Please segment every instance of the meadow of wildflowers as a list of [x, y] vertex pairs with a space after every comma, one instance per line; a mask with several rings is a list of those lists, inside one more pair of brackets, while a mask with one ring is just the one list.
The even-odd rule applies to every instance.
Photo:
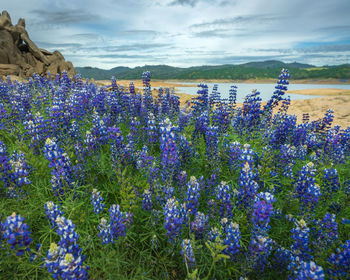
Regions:
[[127, 89], [119, 85], [113, 77], [110, 86], [100, 87], [78, 76], [71, 78], [64, 73], [53, 78], [35, 75], [26, 82], [6, 80], [0, 82], [0, 279], [279, 279], [350, 279], [350, 129], [332, 125], [333, 111], [326, 111], [324, 118], [310, 122], [306, 116], [302, 123], [297, 123], [296, 116], [287, 114], [290, 99], [286, 95], [290, 73], [283, 68], [270, 100], [263, 104], [257, 89], [248, 94], [242, 106], [236, 105], [237, 87], [232, 85], [228, 100], [221, 99], [217, 86], [210, 92], [205, 84], [199, 84], [198, 94], [192, 101], [190, 110], [181, 110], [178, 97], [167, 88], [160, 88], [156, 97], [151, 90], [151, 72], [143, 73], [143, 92], [137, 92], [132, 82]]

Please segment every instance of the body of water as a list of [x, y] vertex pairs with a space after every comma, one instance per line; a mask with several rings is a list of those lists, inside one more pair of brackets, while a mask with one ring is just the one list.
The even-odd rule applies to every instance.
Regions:
[[[218, 92], [220, 92], [222, 98], [228, 98], [231, 85], [237, 85], [237, 102], [242, 103], [246, 95], [254, 90], [254, 89], [258, 90], [263, 101], [269, 100], [275, 90], [276, 84], [260, 84], [238, 83], [217, 83], [218, 87]], [[325, 84], [288, 84], [288, 90], [294, 90], [317, 89], [331, 88], [340, 89], [350, 89], [350, 84], [345, 85], [333, 84], [329, 85]], [[193, 95], [196, 95], [198, 90], [197, 83], [181, 83], [184, 84], [188, 84], [195, 85], [192, 87], [175, 87], [179, 93], [185, 93]], [[286, 96], [290, 95], [291, 100], [304, 99], [317, 98], [322, 96], [308, 95], [296, 94], [292, 94], [287, 91]], [[207, 83], [209, 95], [211, 93], [214, 85], [214, 83]]]

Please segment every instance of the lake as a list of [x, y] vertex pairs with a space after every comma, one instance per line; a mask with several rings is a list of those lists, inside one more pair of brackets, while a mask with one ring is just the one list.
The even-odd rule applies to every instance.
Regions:
[[[266, 84], [232, 83], [218, 83], [218, 92], [220, 92], [222, 98], [228, 98], [231, 85], [237, 85], [237, 102], [241, 103], [244, 101], [244, 97], [254, 89], [258, 90], [263, 101], [267, 101], [272, 95], [275, 89], [276, 84]], [[343, 85], [337, 84], [288, 84], [288, 90], [320, 89], [328, 88], [339, 89], [350, 89], [350, 84]], [[193, 84], [195, 87], [176, 87], [178, 93], [185, 93], [193, 95], [197, 94], [198, 88], [196, 83], [190, 83], [182, 82], [182, 84]], [[317, 98], [322, 96], [309, 95], [295, 94], [291, 94], [287, 91], [286, 96], [290, 96], [291, 100], [304, 99]], [[209, 94], [210, 94], [215, 83], [207, 83], [208, 89]]]

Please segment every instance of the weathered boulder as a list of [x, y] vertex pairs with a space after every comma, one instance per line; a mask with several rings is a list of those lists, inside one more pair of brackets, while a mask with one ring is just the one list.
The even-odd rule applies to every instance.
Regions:
[[35, 43], [31, 41], [25, 27], [25, 20], [21, 18], [15, 26], [12, 24], [10, 16], [7, 11], [3, 11], [0, 15], [0, 75], [17, 75], [24, 78], [30, 77], [35, 73], [41, 75], [45, 75], [49, 72], [53, 76], [66, 70], [71, 77], [77, 74], [72, 63], [65, 60], [63, 56], [60, 52], [56, 51], [52, 53], [46, 50], [38, 48]]
[[19, 66], [14, 64], [0, 64], [0, 76], [4, 76], [11, 75], [20, 76], [21, 70]]

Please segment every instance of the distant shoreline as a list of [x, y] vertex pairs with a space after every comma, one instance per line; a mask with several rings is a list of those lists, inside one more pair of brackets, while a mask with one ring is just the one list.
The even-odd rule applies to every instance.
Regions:
[[[273, 84], [277, 82], [277, 79], [256, 79], [240, 80], [218, 79], [206, 79], [184, 80], [179, 80], [175, 79], [173, 80], [151, 80], [153, 81], [157, 81], [180, 83], [178, 84], [185, 83], [198, 83], [202, 82], [209, 83], [242, 83], [263, 84]], [[338, 84], [343, 85], [350, 84], [350, 79], [343, 80], [337, 79], [301, 79], [295, 80], [291, 79], [290, 82], [292, 84]]]

